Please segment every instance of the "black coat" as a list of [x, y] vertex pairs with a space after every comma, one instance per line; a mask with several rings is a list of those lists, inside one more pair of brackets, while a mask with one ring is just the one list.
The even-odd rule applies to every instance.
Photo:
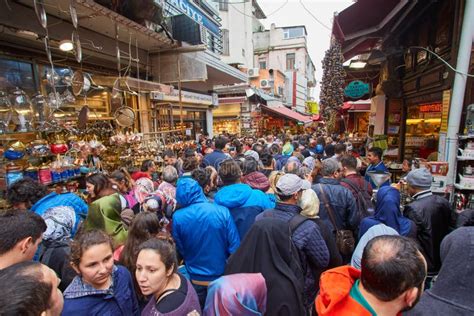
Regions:
[[264, 276], [267, 288], [267, 298], [266, 315], [306, 315], [303, 299], [304, 285], [304, 275], [298, 257], [298, 251], [294, 243], [290, 241], [291, 235], [290, 229], [288, 223], [276, 218], [270, 217], [266, 217], [255, 222], [249, 230], [237, 251], [229, 258], [227, 266], [225, 270], [225, 274], [246, 273], [260, 273]]
[[61, 291], [65, 291], [65, 290], [72, 281], [76, 275], [75, 271], [70, 264], [70, 249], [69, 242], [65, 241], [48, 241], [44, 240], [40, 246], [39, 255], [39, 261], [47, 266], [56, 272], [57, 276], [61, 279], [61, 281], [58, 287]]
[[434, 273], [438, 272], [441, 266], [440, 251], [441, 240], [448, 234], [452, 223], [452, 211], [449, 203], [445, 198], [435, 195], [429, 195], [415, 199], [416, 200], [405, 206], [405, 216], [414, 221], [417, 227], [417, 239], [421, 247], [422, 252], [428, 264], [428, 272]]

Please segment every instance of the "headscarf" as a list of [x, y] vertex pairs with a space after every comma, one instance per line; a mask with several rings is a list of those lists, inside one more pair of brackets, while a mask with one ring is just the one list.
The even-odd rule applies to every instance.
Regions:
[[363, 219], [360, 226], [360, 237], [372, 226], [379, 223], [382, 223], [396, 230], [401, 236], [407, 236], [411, 229], [412, 222], [407, 218], [403, 216], [400, 210], [400, 192], [396, 189], [389, 186], [384, 186], [379, 189], [377, 193], [377, 203], [374, 215]]
[[310, 189], [306, 189], [308, 190], [303, 190], [301, 199], [299, 203], [299, 204], [302, 209], [303, 210], [299, 213], [302, 215], [309, 218], [318, 218], [320, 201], [317, 195], [314, 190]]
[[291, 156], [294, 150], [293, 146], [289, 142], [285, 144], [282, 149], [282, 154], [287, 156]]
[[156, 191], [151, 194], [145, 199], [145, 203], [147, 207], [147, 211], [157, 213], [160, 219], [163, 219], [165, 225], [167, 225], [166, 218], [161, 218], [164, 216], [171, 219], [174, 212], [176, 208], [176, 200], [169, 195], [161, 191]]
[[294, 156], [290, 156], [292, 157], [289, 157], [286, 164], [288, 165], [288, 163], [293, 162], [295, 162], [296, 163], [298, 168], [302, 166], [300, 165], [302, 165], [300, 159], [299, 161], [298, 157]]
[[143, 203], [146, 197], [154, 191], [154, 185], [152, 180], [143, 176], [135, 181], [134, 192], [136, 200], [141, 204]]
[[203, 314], [211, 316], [237, 315], [242, 316], [264, 315], [266, 310], [267, 296], [267, 289], [263, 275], [260, 273], [240, 273], [223, 276], [210, 283], [205, 306]]
[[303, 160], [303, 165], [307, 166], [310, 170], [313, 170], [315, 166], [316, 161], [315, 160], [313, 157], [308, 157]]
[[76, 221], [75, 213], [73, 208], [69, 206], [56, 206], [58, 207], [53, 207], [47, 210], [42, 216], [45, 221], [47, 228], [43, 235], [43, 239], [46, 241], [62, 241], [67, 240], [71, 237], [71, 233]]

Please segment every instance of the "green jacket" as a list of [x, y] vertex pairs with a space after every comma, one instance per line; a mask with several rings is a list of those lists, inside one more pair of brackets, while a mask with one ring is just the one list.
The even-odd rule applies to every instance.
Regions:
[[123, 244], [127, 238], [128, 233], [126, 229], [125, 229], [121, 220], [121, 202], [118, 193], [107, 196], [105, 196], [97, 200], [90, 204], [87, 217], [84, 223], [84, 228], [86, 231], [94, 229], [99, 229], [104, 231], [112, 237], [116, 245]]

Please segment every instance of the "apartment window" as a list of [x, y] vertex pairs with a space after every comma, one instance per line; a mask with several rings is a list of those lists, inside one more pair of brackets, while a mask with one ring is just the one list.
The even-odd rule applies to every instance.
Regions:
[[259, 59], [259, 68], [262, 69], [266, 69], [266, 59]]
[[222, 38], [223, 50], [222, 54], [226, 56], [228, 56], [230, 55], [229, 38], [229, 30], [225, 29], [222, 29]]
[[242, 56], [245, 57], [245, 49], [242, 49]]
[[222, 11], [228, 11], [228, 0], [218, 0], [219, 2], [219, 10]]
[[303, 27], [300, 27], [296, 28], [284, 28], [283, 31], [284, 39], [288, 39], [292, 38], [301, 37], [305, 35], [305, 32]]
[[286, 55], [286, 69], [289, 70], [294, 70], [295, 68], [295, 53], [289, 53], [287, 54]]

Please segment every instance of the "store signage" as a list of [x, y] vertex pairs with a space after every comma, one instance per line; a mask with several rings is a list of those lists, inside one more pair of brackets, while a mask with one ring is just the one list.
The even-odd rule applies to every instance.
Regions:
[[444, 90], [443, 93], [442, 106], [443, 104], [442, 111], [442, 117], [440, 131], [446, 133], [448, 128], [448, 122], [450, 106], [451, 94], [451, 90]]
[[[210, 95], [201, 94], [185, 91], [181, 91], [181, 98], [183, 103], [191, 103], [207, 105], [213, 105], [213, 97]], [[169, 94], [152, 91], [150, 94], [150, 99], [154, 100], [158, 100], [175, 102], [179, 102], [179, 90], [174, 90]]]
[[442, 110], [442, 104], [440, 103], [436, 103], [432, 104], [425, 104], [420, 106], [420, 112], [441, 112]]
[[216, 35], [219, 35], [220, 33], [219, 25], [213, 21], [208, 17], [197, 7], [189, 0], [167, 0], [168, 4], [169, 3], [177, 9], [191, 18], [198, 23], [203, 26]]
[[307, 112], [313, 114], [319, 114], [319, 106], [317, 102], [315, 101], [307, 101], [306, 104]]
[[357, 99], [362, 97], [370, 92], [370, 84], [362, 82], [362, 81], [357, 80], [351, 82], [346, 86], [344, 90], [344, 94], [348, 97], [353, 99]]

